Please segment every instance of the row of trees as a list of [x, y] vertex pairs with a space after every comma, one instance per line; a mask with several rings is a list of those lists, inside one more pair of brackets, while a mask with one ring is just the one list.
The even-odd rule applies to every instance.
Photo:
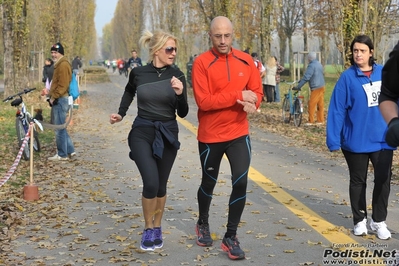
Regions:
[[[268, 55], [276, 55], [280, 58], [286, 55], [290, 55], [288, 61], [293, 65], [294, 40], [298, 40], [298, 35], [302, 43], [294, 45], [304, 51], [311, 49], [321, 52], [324, 65], [332, 49], [340, 54], [342, 64], [349, 65], [349, 46], [355, 35], [363, 33], [370, 36], [376, 45], [375, 56], [381, 62], [384, 55], [392, 48], [386, 40], [399, 31], [397, 22], [399, 18], [398, 0], [250, 0], [246, 1], [232, 0], [119, 0], [113, 19], [103, 30], [102, 53], [106, 58], [124, 57], [131, 49], [137, 48], [137, 42], [143, 29], [153, 30], [159, 28], [172, 32], [181, 40], [181, 46], [179, 52], [178, 64], [182, 66], [190, 56], [204, 51], [210, 46], [207, 34], [209, 23], [216, 15], [225, 15], [231, 19], [235, 28], [235, 34], [236, 46], [243, 50], [258, 51], [263, 60]], [[310, 47], [310, 40], [316, 43], [317, 47]], [[277, 51], [273, 51], [274, 44], [278, 47]], [[142, 57], [147, 55], [142, 51]]]
[[[375, 44], [375, 55], [379, 62], [392, 47], [392, 42], [386, 41], [399, 31], [397, 22], [399, 18], [399, 0], [250, 0], [246, 1], [236, 0], [119, 0], [112, 21], [103, 28], [101, 51], [104, 59], [128, 57], [132, 49], [139, 50], [138, 41], [144, 29], [163, 29], [172, 33], [181, 40], [176, 64], [183, 68], [190, 55], [198, 54], [208, 49], [210, 45], [207, 33], [211, 21], [215, 16], [222, 15], [229, 17], [233, 21], [235, 32], [235, 46], [243, 50], [257, 51], [263, 60], [270, 55], [275, 55], [279, 58], [283, 58], [287, 55], [287, 61], [293, 66], [293, 52], [313, 50], [321, 52], [323, 65], [327, 62], [328, 55], [335, 51], [340, 54], [341, 62], [348, 65], [349, 45], [355, 35], [362, 33], [370, 36]], [[48, 56], [50, 44], [60, 41], [64, 45], [66, 54], [70, 59], [77, 54], [84, 58], [93, 58], [97, 55], [96, 36], [94, 24], [95, 0], [0, 0], [2, 18], [1, 25], [3, 30], [2, 41], [3, 45], [0, 49], [3, 61], [6, 94], [29, 85], [29, 63], [35, 51], [43, 51]], [[139, 53], [144, 60], [149, 59], [144, 50]]]
[[5, 95], [11, 94], [33, 84], [36, 80], [29, 79], [33, 71], [41, 73], [43, 64], [44, 57], [50, 57], [50, 49], [51, 45], [57, 42], [61, 42], [64, 47], [65, 55], [70, 59], [77, 55], [94, 57], [97, 50], [96, 45], [96, 35], [94, 22], [95, 8], [95, 0], [76, 1], [64, 0], [0, 0], [0, 9], [2, 16], [1, 26], [3, 34], [1, 38], [3, 45], [0, 50], [4, 64], [1, 66], [4, 73]]

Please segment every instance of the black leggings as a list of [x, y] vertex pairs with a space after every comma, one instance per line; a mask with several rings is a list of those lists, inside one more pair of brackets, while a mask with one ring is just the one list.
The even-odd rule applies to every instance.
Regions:
[[[158, 197], [164, 197], [166, 194], [167, 182], [178, 151], [169, 142], [164, 139], [164, 149], [162, 159], [156, 159], [153, 155], [152, 143], [155, 137], [155, 129], [152, 127], [136, 127], [135, 129], [130, 131], [128, 139], [129, 146], [131, 151], [130, 156], [135, 162], [141, 175], [143, 183], [143, 190], [142, 194], [144, 198], [151, 199]], [[177, 140], [177, 131], [175, 134]]]
[[374, 169], [374, 185], [372, 199], [372, 219], [376, 222], [381, 222], [386, 220], [387, 214], [388, 200], [390, 192], [391, 171], [393, 155], [393, 150], [384, 150], [368, 153], [355, 153], [344, 150], [342, 150], [349, 168], [350, 181], [349, 190], [351, 205], [353, 216], [353, 221], [355, 225], [367, 217], [366, 189], [367, 183], [366, 181], [369, 163], [370, 160]]
[[246, 200], [246, 192], [248, 176], [248, 172], [251, 158], [251, 145], [249, 136], [244, 136], [233, 140], [225, 142], [208, 144], [199, 142], [199, 149], [202, 171], [202, 181], [197, 194], [199, 207], [199, 223], [208, 223], [209, 215], [209, 210], [215, 185], [216, 185], [221, 161], [224, 154], [227, 156], [231, 170], [232, 190], [229, 201], [229, 211], [228, 216], [227, 231], [226, 235], [236, 235], [237, 228], [243, 212]]
[[266, 102], [270, 103], [273, 102], [274, 102], [274, 90], [275, 86], [263, 84], [264, 95], [266, 96]]

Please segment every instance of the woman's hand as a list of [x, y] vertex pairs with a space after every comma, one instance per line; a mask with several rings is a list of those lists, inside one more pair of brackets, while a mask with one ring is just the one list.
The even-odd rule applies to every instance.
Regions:
[[113, 124], [117, 122], [120, 122], [122, 119], [121, 115], [117, 114], [111, 114], [110, 117], [110, 123]]
[[177, 78], [173, 76], [171, 80], [171, 86], [174, 90], [176, 95], [181, 95], [183, 92], [183, 83]]

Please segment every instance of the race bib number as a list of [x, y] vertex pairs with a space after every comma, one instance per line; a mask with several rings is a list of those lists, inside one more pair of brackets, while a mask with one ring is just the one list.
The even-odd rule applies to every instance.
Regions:
[[369, 83], [363, 85], [363, 88], [367, 96], [368, 106], [369, 107], [379, 106], [378, 105], [378, 101], [381, 89], [381, 81], [375, 81], [377, 82], [373, 82], [372, 85]]

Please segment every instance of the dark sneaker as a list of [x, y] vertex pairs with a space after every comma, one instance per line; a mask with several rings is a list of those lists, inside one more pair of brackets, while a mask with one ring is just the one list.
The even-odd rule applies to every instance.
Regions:
[[245, 252], [240, 248], [239, 244], [240, 244], [236, 236], [233, 236], [229, 238], [224, 237], [221, 246], [222, 250], [228, 252], [228, 255], [230, 259], [235, 260], [244, 259], [245, 257]]
[[153, 239], [154, 247], [157, 248], [162, 248], [163, 246], [162, 230], [161, 227], [156, 227], [154, 228]]
[[199, 225], [197, 222], [196, 227], [197, 240], [196, 243], [200, 246], [212, 246], [213, 242], [213, 240], [211, 237], [210, 233], [209, 224], [203, 224]]
[[149, 228], [150, 229], [146, 229], [143, 231], [142, 238], [140, 247], [142, 250], [149, 251], [154, 251], [155, 247], [154, 248], [154, 243], [153, 238], [154, 230]]

